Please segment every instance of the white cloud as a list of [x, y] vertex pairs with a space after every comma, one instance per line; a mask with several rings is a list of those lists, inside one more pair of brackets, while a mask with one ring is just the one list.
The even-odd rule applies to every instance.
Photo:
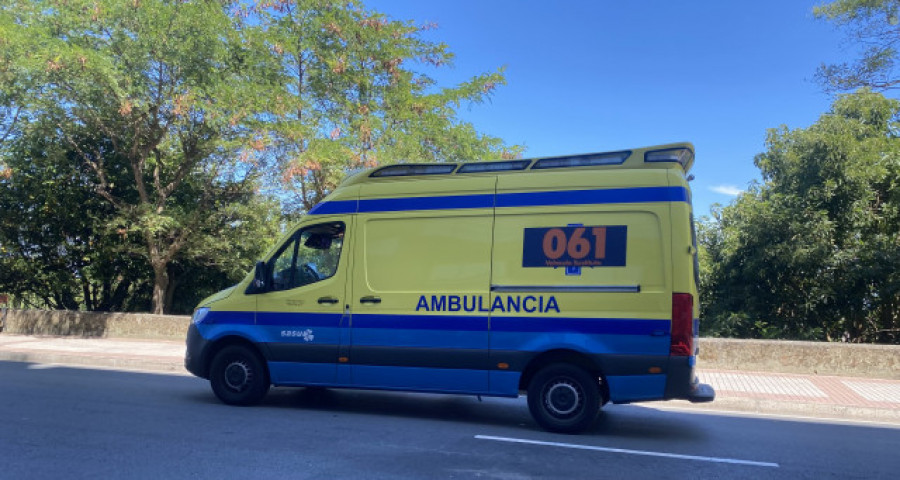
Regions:
[[745, 191], [736, 187], [732, 185], [718, 185], [710, 187], [710, 190], [717, 193], [731, 196], [735, 196], [739, 195]]

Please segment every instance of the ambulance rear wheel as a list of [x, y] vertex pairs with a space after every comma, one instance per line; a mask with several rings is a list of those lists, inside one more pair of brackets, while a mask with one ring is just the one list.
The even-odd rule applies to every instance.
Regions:
[[270, 382], [267, 370], [263, 361], [255, 352], [244, 346], [235, 345], [224, 348], [215, 355], [210, 368], [210, 384], [215, 395], [223, 402], [230, 405], [253, 405], [259, 403], [267, 393], [270, 386]]
[[559, 363], [547, 366], [537, 372], [528, 386], [527, 399], [530, 411], [535, 421], [545, 430], [561, 433], [579, 433], [593, 426], [600, 409], [601, 397], [598, 379], [582, 368], [569, 364]]

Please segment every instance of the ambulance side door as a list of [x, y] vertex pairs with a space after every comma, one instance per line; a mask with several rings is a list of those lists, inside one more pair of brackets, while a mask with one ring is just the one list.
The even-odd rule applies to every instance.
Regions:
[[342, 334], [349, 321], [345, 311], [349, 249], [344, 243], [345, 234], [352, 231], [352, 216], [313, 218], [288, 238], [265, 264], [266, 276], [264, 291], [257, 295], [257, 324], [265, 337], [265, 346], [269, 354], [269, 366], [272, 383], [282, 385], [330, 385], [335, 383]]
[[489, 291], [494, 179], [482, 177], [363, 185], [354, 248], [354, 260], [350, 301], [352, 313], [351, 342], [349, 354], [353, 385], [362, 387], [469, 393], [488, 392]]

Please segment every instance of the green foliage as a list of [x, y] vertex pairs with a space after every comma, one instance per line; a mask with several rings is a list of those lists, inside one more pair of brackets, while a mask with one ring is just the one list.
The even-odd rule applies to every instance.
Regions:
[[864, 47], [859, 58], [855, 62], [821, 66], [817, 74], [824, 87], [831, 91], [846, 91], [861, 87], [866, 87], [878, 90], [892, 89], [900, 86], [900, 78], [895, 70], [895, 66], [900, 45], [900, 0], [837, 0], [815, 8], [814, 12], [817, 17], [827, 19], [846, 30], [851, 41]]
[[[26, 119], [52, 126], [48, 137], [71, 154], [71, 161], [84, 166], [88, 186], [116, 212], [114, 221], [143, 244], [140, 253], [154, 274], [153, 311], [163, 313], [170, 280], [169, 265], [197, 239], [198, 228], [215, 215], [217, 202], [228, 201], [220, 195], [233, 187], [219, 187], [220, 179], [240, 173], [244, 175], [230, 183], [246, 186], [255, 176], [254, 169], [233, 161], [234, 142], [241, 137], [241, 126], [229, 120], [262, 91], [259, 82], [248, 81], [243, 62], [248, 50], [222, 2], [144, 1], [13, 1], [0, 8], [0, 35], [19, 56], [4, 58], [9, 85], [3, 89], [18, 92], [7, 102], [27, 113]], [[190, 201], [179, 200], [179, 194], [192, 186], [201, 188]]]
[[[77, 154], [53, 137], [53, 127], [32, 123], [9, 147], [9, 177], [0, 179], [0, 290], [22, 300], [23, 306], [103, 311], [146, 310], [151, 306], [153, 272], [146, 258], [140, 225], [157, 228], [154, 222], [166, 223], [191, 211], [204, 195], [217, 199], [215, 203], [204, 208], [206, 215], [193, 225], [191, 237], [166, 269], [170, 280], [165, 292], [166, 310], [175, 313], [189, 313], [200, 299], [239, 280], [252, 260], [259, 257], [278, 233], [279, 219], [277, 204], [254, 193], [255, 184], [242, 185], [220, 179], [209, 186], [195, 184], [199, 176], [194, 176], [172, 196], [171, 217], [156, 216], [137, 224], [95, 193], [91, 170], [82, 162], [75, 161]], [[78, 139], [79, 145], [91, 145], [102, 140], [85, 137]], [[116, 165], [115, 155], [104, 160], [110, 166]], [[121, 180], [117, 177], [111, 177], [114, 184]]]
[[767, 151], [754, 159], [762, 174], [763, 183], [752, 188], [731, 205], [714, 211], [714, 220], [701, 223], [704, 300], [703, 306], [706, 334], [747, 337], [862, 341], [900, 343], [900, 200], [900, 147], [896, 119], [900, 103], [864, 89], [854, 94], [839, 96], [830, 112], [808, 129], [789, 130], [783, 127], [768, 132]]
[[[500, 71], [479, 76], [452, 88], [439, 88], [415, 67], [444, 65], [453, 59], [446, 46], [423, 40], [420, 27], [368, 11], [356, 1], [319, 0], [240, 2], [205, 0], [10, 0], [0, 4], [0, 140], [0, 184], [5, 208], [0, 257], [10, 269], [0, 280], [0, 287], [55, 308], [141, 308], [149, 302], [154, 312], [186, 309], [195, 298], [233, 281], [252, 259], [260, 254], [280, 222], [269, 193], [281, 194], [283, 185], [298, 193], [299, 206], [288, 214], [307, 209], [324, 197], [351, 169], [402, 160], [437, 161], [518, 155], [519, 148], [505, 148], [500, 140], [477, 133], [472, 126], [455, 118], [459, 106], [484, 101], [504, 79]], [[107, 299], [102, 289], [127, 292]], [[64, 203], [52, 198], [56, 192], [70, 196]], [[55, 225], [48, 217], [55, 215], [67, 220]], [[38, 282], [26, 288], [25, 277]]]
[[282, 168], [283, 180], [296, 193], [299, 209], [308, 210], [334, 188], [349, 170], [403, 161], [422, 162], [469, 160], [517, 156], [522, 150], [518, 147], [506, 148], [500, 139], [477, 133], [471, 125], [456, 119], [457, 110], [461, 105], [484, 102], [497, 86], [506, 83], [501, 70], [480, 75], [454, 87], [438, 88], [433, 79], [419, 71], [423, 66], [438, 67], [451, 64], [453, 57], [446, 45], [427, 41], [421, 35], [428, 27], [419, 27], [408, 21], [393, 20], [379, 13], [366, 10], [359, 2], [342, 0], [280, 1], [256, 2], [254, 7], [243, 10], [243, 15], [257, 18], [266, 26], [264, 42], [283, 68], [274, 73], [272, 89], [274, 121], [261, 125], [260, 136], [277, 145], [273, 152]]
[[83, 184], [88, 173], [80, 162], [73, 162], [66, 150], [48, 140], [52, 132], [47, 126], [35, 124], [8, 146], [10, 154], [7, 158], [10, 175], [0, 180], [0, 290], [23, 300], [27, 306], [63, 309], [116, 310], [128, 309], [133, 285], [140, 283], [140, 276], [149, 274], [144, 262], [129, 254], [137, 246], [108, 222], [114, 215], [113, 209]]

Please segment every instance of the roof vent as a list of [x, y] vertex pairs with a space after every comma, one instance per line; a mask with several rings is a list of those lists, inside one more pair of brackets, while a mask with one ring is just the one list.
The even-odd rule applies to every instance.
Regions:
[[531, 162], [531, 160], [516, 160], [512, 161], [492, 162], [485, 162], [469, 163], [462, 165], [456, 173], [472, 173], [491, 172], [506, 171], [525, 170]]
[[531, 168], [532, 170], [539, 169], [564, 168], [587, 167], [591, 166], [620, 165], [631, 155], [630, 151], [615, 152], [567, 156], [539, 159]]
[[432, 175], [448, 174], [453, 172], [457, 166], [456, 164], [398, 164], [381, 168], [372, 173], [369, 177], [390, 177], [409, 176]]

